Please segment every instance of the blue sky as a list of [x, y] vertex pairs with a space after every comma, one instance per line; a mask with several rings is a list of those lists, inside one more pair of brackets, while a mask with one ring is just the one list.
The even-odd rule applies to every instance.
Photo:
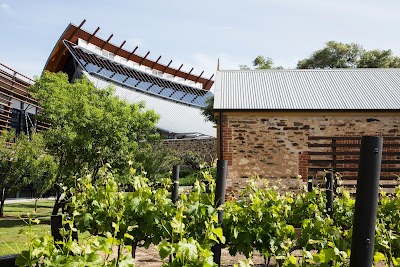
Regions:
[[174, 67], [179, 67], [183, 62], [185, 71], [194, 67], [194, 73], [199, 74], [203, 69], [205, 76], [210, 77], [216, 70], [217, 59], [220, 58], [221, 69], [237, 69], [239, 64], [251, 65], [251, 61], [259, 54], [272, 58], [276, 64], [288, 68], [294, 68], [298, 60], [308, 57], [312, 52], [320, 48], [329, 40], [360, 43], [367, 49], [392, 49], [396, 55], [400, 55], [400, 15], [400, 0], [249, 0], [245, 1], [233, 0], [204, 0], [200, 1], [168, 0], [139, 1], [131, 0], [116, 1], [106, 0], [89, 1], [19, 0], [0, 0], [0, 62], [5, 64], [31, 77], [40, 74], [48, 57], [56, 42], [69, 23], [79, 24], [83, 19], [87, 19], [84, 29], [94, 31], [99, 26], [98, 36], [107, 39], [110, 34], [114, 34], [112, 42], [120, 45], [126, 39], [125, 48], [131, 49], [139, 45], [138, 53], [144, 55], [150, 50], [149, 57], [155, 60], [161, 55], [161, 62], [168, 63], [172, 58]]

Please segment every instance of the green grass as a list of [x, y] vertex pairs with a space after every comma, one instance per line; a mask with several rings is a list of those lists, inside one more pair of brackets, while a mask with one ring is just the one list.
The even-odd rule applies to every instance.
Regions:
[[0, 218], [0, 256], [11, 254], [17, 254], [21, 251], [27, 249], [27, 237], [18, 233], [21, 231], [25, 231], [29, 230], [29, 226], [27, 223], [27, 214], [30, 213], [32, 218], [39, 218], [41, 222], [39, 225], [32, 225], [33, 233], [40, 235], [50, 233], [50, 217], [54, 201], [48, 200], [41, 201], [38, 201], [37, 212], [34, 212], [35, 205], [34, 201], [15, 203], [6, 203], [4, 207], [4, 212], [5, 218]]
[[[28, 240], [27, 236], [18, 233], [21, 231], [28, 231], [29, 227], [25, 221], [21, 220], [9, 220], [11, 219], [6, 220], [2, 219], [0, 222], [0, 256], [11, 254], [17, 254], [24, 250], [28, 248], [27, 244]], [[32, 225], [33, 233], [40, 235], [47, 234], [45, 233], [50, 233], [50, 224], [46, 224], [42, 223], [38, 225]]]
[[[28, 249], [28, 237], [24, 234], [19, 233], [29, 231], [30, 227], [28, 224], [27, 214], [31, 212], [31, 218], [37, 218], [40, 220], [40, 224], [32, 224], [32, 231], [34, 235], [41, 236], [48, 234], [51, 234], [50, 221], [50, 217], [53, 208], [54, 200], [39, 200], [36, 213], [34, 210], [35, 208], [35, 202], [31, 201], [16, 203], [11, 203], [5, 204], [4, 209], [5, 218], [0, 218], [0, 256], [12, 254], [18, 254], [22, 251]], [[86, 239], [91, 235], [87, 232], [79, 233], [79, 240], [84, 240]]]
[[39, 200], [37, 204], [37, 210], [35, 213], [35, 203], [34, 201], [30, 201], [17, 203], [6, 203], [4, 207], [4, 216], [7, 218], [17, 218], [17, 219], [21, 217], [26, 218], [28, 213], [30, 213], [34, 218], [41, 217], [50, 217], [54, 203], [54, 200]]

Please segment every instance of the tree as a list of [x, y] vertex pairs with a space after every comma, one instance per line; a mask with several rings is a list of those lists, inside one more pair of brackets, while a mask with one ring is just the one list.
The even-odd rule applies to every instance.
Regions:
[[215, 123], [213, 124], [217, 124], [217, 120], [214, 115], [213, 105], [214, 103], [214, 94], [206, 99], [206, 104], [202, 109], [202, 114], [205, 118], [206, 121], [209, 121]]
[[154, 142], [144, 142], [140, 144], [140, 148], [138, 152], [135, 156], [135, 168], [144, 170], [146, 173], [146, 177], [152, 182], [157, 182], [161, 178], [166, 178], [160, 176], [166, 172], [171, 171], [173, 166], [183, 163], [179, 156], [178, 152], [172, 149], [165, 145], [161, 142], [156, 141]]
[[388, 50], [374, 50], [368, 51], [362, 54], [358, 63], [357, 67], [360, 68], [400, 68], [400, 57], [396, 56], [394, 56], [392, 51], [390, 49]]
[[297, 68], [302, 69], [323, 69], [346, 68], [400, 68], [400, 57], [394, 56], [391, 50], [372, 50], [368, 51], [364, 50], [360, 44], [354, 43], [346, 44], [334, 41], [329, 41], [324, 48], [316, 51], [308, 58], [298, 61]]
[[264, 57], [260, 55], [256, 57], [253, 62], [253, 66], [257, 67], [255, 68], [258, 69], [271, 69], [273, 64], [273, 60], [270, 58], [264, 58]]
[[[3, 210], [5, 199], [12, 194], [18, 191], [25, 186], [35, 184], [40, 180], [42, 184], [48, 184], [52, 180], [54, 167], [52, 157], [45, 153], [45, 147], [42, 136], [39, 134], [32, 134], [30, 139], [25, 135], [16, 136], [14, 131], [4, 131], [0, 133], [0, 173], [1, 177], [0, 182], [0, 217], [3, 217]], [[46, 190], [44, 186], [42, 190]]]
[[[159, 116], [153, 111], [146, 111], [143, 103], [131, 104], [114, 96], [112, 88], [98, 89], [85, 77], [69, 84], [67, 74], [45, 72], [29, 90], [37, 100], [43, 109], [39, 119], [50, 124], [51, 128], [45, 132], [45, 138], [48, 151], [57, 161], [58, 169], [55, 181], [56, 186], [60, 184], [69, 187], [74, 185], [74, 177], [84, 171], [89, 172], [95, 181], [100, 168], [107, 164], [113, 169], [117, 177], [123, 178], [126, 173], [126, 169], [130, 167], [128, 162], [132, 162], [139, 147], [138, 143], [145, 140], [150, 141], [157, 138], [155, 126]], [[53, 214], [57, 214], [61, 205], [59, 196], [54, 205]]]
[[308, 58], [299, 61], [296, 68], [303, 69], [322, 69], [345, 68], [353, 68], [357, 67], [357, 64], [360, 57], [364, 52], [364, 50], [361, 45], [354, 43], [346, 44], [338, 42], [333, 41], [329, 41], [324, 48], [316, 51]]
[[[37, 202], [43, 195], [43, 194], [52, 189], [54, 185], [57, 172], [57, 165], [52, 156], [46, 153], [41, 153], [39, 160], [35, 161], [33, 167], [34, 172], [29, 177], [29, 182], [33, 189], [35, 193], [35, 212], [37, 209]], [[40, 136], [41, 142], [40, 140], [41, 150], [45, 152], [45, 147], [42, 136]]]
[[281, 66], [274, 67], [273, 64], [273, 60], [270, 58], [266, 58], [260, 55], [256, 57], [253, 62], [253, 66], [257, 69], [283, 69], [283, 67]]

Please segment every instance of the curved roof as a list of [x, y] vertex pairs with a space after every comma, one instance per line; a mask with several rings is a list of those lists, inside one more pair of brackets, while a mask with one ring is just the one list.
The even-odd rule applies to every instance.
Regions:
[[124, 84], [116, 83], [110, 80], [105, 79], [104, 77], [84, 72], [90, 81], [92, 81], [97, 88], [104, 88], [113, 85], [115, 92], [120, 98], [132, 103], [135, 102], [144, 101], [147, 109], [152, 109], [161, 116], [157, 126], [157, 128], [165, 132], [176, 134], [191, 133], [216, 137], [216, 130], [213, 123], [206, 121], [199, 108], [195, 106], [175, 101], [171, 101], [165, 98], [155, 97], [150, 94], [144, 94], [141, 90], [137, 90], [128, 85]]
[[57, 42], [50, 55], [43, 70], [54, 72], [61, 71], [66, 63], [70, 55], [63, 41], [67, 40], [73, 43], [77, 44], [79, 38], [89, 43], [91, 43], [114, 54], [137, 63], [165, 73], [203, 84], [203, 87], [206, 91], [210, 89], [214, 82], [212, 79], [213, 75], [209, 79], [201, 77], [204, 71], [199, 75], [192, 74], [193, 68], [188, 72], [181, 71], [183, 64], [177, 69], [170, 67], [172, 60], [166, 65], [159, 63], [161, 56], [155, 61], [149, 59], [146, 57], [150, 54], [150, 50], [145, 56], [141, 56], [135, 53], [137, 48], [137, 47], [132, 51], [128, 51], [123, 48], [125, 41], [119, 46], [117, 46], [109, 42], [113, 36], [112, 35], [106, 40], [97, 37], [96, 34], [100, 28], [97, 28], [93, 34], [81, 29], [86, 20], [85, 20], [78, 26], [69, 24]]
[[214, 104], [214, 110], [400, 110], [400, 69], [333, 69], [329, 70], [259, 70], [217, 71]]
[[118, 84], [122, 86], [126, 86], [136, 91], [153, 96], [153, 97], [164, 98], [170, 101], [178, 102], [192, 106], [198, 107], [204, 107], [206, 99], [213, 94], [211, 92], [186, 85], [162, 78], [156, 75], [153, 75], [123, 64], [120, 64], [115, 61], [86, 49], [77, 45], [73, 44], [68, 41], [63, 42], [75, 60], [81, 67], [86, 72], [93, 76]]

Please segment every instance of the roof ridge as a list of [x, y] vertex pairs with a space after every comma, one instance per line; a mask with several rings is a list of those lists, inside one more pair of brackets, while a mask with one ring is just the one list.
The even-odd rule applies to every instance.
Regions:
[[370, 72], [379, 71], [400, 71], [400, 68], [337, 68], [335, 69], [253, 69], [225, 70], [219, 70], [216, 72], [286, 72], [284, 71], [291, 72], [333, 72], [360, 71], [372, 71]]

